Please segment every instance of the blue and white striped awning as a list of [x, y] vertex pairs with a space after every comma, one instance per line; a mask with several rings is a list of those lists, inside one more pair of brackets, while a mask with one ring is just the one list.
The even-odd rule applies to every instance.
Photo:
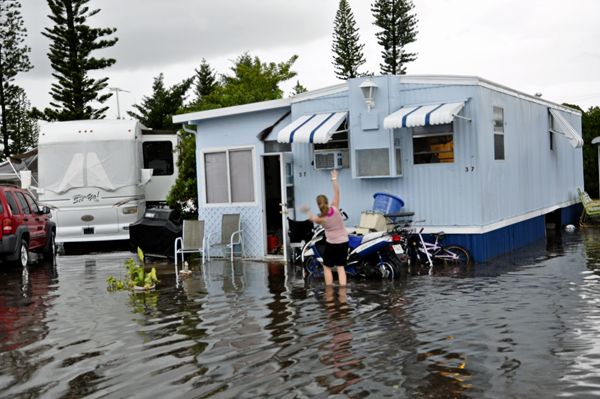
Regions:
[[281, 143], [310, 143], [323, 144], [328, 142], [347, 117], [347, 111], [342, 112], [319, 114], [313, 114], [305, 115], [297, 119], [280, 131], [278, 135], [277, 141]]
[[565, 136], [570, 141], [571, 145], [575, 148], [580, 148], [583, 146], [584, 142], [581, 136], [577, 132], [559, 112], [555, 109], [549, 108], [549, 112], [551, 113], [554, 118], [555, 122], [559, 125], [562, 131], [551, 130], [551, 132]]
[[386, 117], [383, 122], [384, 129], [389, 129], [444, 124], [451, 123], [455, 117], [465, 105], [464, 101], [461, 102], [441, 103], [429, 105], [415, 106], [410, 106], [404, 107], [392, 114]]

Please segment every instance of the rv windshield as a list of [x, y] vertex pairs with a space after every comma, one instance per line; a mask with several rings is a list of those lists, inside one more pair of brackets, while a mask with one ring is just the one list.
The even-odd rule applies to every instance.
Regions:
[[39, 146], [39, 178], [40, 186], [48, 190], [61, 194], [72, 188], [95, 187], [110, 191], [126, 186], [137, 184], [140, 167], [138, 163], [136, 141], [94, 141], [92, 142], [62, 143], [45, 144]]

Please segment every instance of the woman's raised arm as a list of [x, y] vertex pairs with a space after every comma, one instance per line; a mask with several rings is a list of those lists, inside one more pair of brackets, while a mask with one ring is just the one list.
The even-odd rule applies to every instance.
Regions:
[[337, 180], [338, 172], [336, 169], [332, 169], [331, 174], [331, 179], [333, 183], [334, 192], [334, 196], [331, 205], [339, 210], [339, 204], [340, 198], [338, 182]]

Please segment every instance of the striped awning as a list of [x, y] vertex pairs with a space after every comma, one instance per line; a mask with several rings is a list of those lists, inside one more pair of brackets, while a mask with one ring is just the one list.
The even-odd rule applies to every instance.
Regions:
[[346, 111], [342, 112], [319, 114], [313, 114], [305, 115], [297, 119], [280, 131], [278, 135], [277, 141], [281, 143], [310, 143], [323, 144], [328, 142], [346, 118], [348, 113]]
[[559, 125], [562, 131], [551, 130], [551, 132], [565, 136], [570, 141], [571, 145], [575, 148], [580, 148], [583, 146], [584, 142], [581, 136], [577, 132], [561, 114], [555, 109], [549, 108], [549, 112], [551, 113], [554, 118], [555, 122]]
[[392, 114], [386, 117], [383, 122], [384, 129], [391, 129], [407, 127], [425, 126], [429, 125], [446, 124], [452, 122], [454, 118], [464, 106], [466, 102], [462, 101], [461, 102], [441, 103], [429, 105], [415, 106], [410, 106], [404, 107]]

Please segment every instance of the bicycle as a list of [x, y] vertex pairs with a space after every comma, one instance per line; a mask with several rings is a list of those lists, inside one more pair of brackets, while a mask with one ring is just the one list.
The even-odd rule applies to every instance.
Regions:
[[[430, 233], [429, 235], [435, 237], [434, 243], [426, 242], [423, 238], [422, 234], [423, 228], [416, 234], [414, 224], [425, 222], [424, 219], [400, 226], [395, 226], [394, 229], [400, 234], [404, 235], [404, 242], [406, 246], [406, 251], [409, 256], [409, 264], [416, 264], [419, 262], [425, 262], [428, 266], [433, 267], [434, 261], [441, 261], [445, 264], [449, 264], [470, 263], [471, 259], [470, 253], [464, 248], [458, 245], [442, 246], [440, 242], [446, 234], [444, 232]], [[424, 254], [426, 261], [422, 259]]]

